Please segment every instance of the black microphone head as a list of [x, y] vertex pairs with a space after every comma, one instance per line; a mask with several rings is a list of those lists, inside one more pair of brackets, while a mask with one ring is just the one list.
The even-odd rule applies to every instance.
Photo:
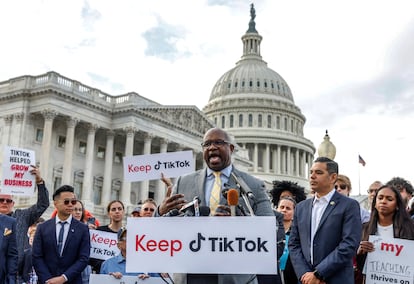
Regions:
[[210, 207], [206, 206], [200, 206], [199, 209], [200, 216], [209, 216], [210, 214]]

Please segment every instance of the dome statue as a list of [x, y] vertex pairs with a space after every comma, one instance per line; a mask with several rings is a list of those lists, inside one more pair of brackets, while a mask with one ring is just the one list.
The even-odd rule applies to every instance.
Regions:
[[318, 148], [318, 153], [319, 157], [326, 157], [331, 159], [333, 161], [336, 155], [336, 148], [334, 144], [330, 141], [330, 138], [328, 134], [328, 130], [326, 130], [326, 133], [324, 137], [324, 141], [322, 142]]

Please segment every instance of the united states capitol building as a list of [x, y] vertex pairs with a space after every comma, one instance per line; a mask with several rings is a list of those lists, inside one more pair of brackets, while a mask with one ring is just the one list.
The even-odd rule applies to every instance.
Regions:
[[[273, 180], [292, 180], [308, 188], [308, 171], [313, 160], [315, 148], [312, 142], [304, 137], [305, 116], [295, 104], [293, 95], [286, 81], [276, 72], [268, 67], [260, 54], [262, 37], [257, 31], [252, 15], [247, 32], [242, 37], [243, 52], [240, 59], [233, 68], [221, 76], [212, 88], [208, 104], [201, 111], [195, 106], [186, 105], [176, 106], [163, 105], [133, 92], [118, 96], [106, 93], [97, 86], [87, 86], [73, 78], [68, 78], [54, 71], [44, 74], [7, 79], [0, 77], [0, 137], [1, 149], [8, 145], [35, 151], [37, 161], [50, 193], [63, 184], [73, 185], [79, 198], [85, 202], [87, 208], [102, 218], [106, 215], [105, 208], [110, 200], [121, 199], [128, 207], [129, 213], [134, 205], [150, 196], [159, 202], [164, 198], [165, 186], [158, 180], [135, 182], [123, 182], [123, 157], [128, 156], [191, 150], [197, 170], [204, 167], [200, 143], [206, 130], [215, 126], [226, 129], [234, 138], [238, 148], [234, 156], [236, 166], [265, 181], [269, 189]], [[27, 205], [33, 198], [19, 198], [18, 205]], [[1, 150], [0, 163], [4, 157]]]

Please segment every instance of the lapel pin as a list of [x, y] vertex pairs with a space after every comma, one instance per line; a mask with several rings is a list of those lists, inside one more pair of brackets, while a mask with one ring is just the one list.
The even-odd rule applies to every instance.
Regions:
[[334, 200], [333, 202], [332, 200], [330, 203], [331, 206], [334, 206], [335, 204]]

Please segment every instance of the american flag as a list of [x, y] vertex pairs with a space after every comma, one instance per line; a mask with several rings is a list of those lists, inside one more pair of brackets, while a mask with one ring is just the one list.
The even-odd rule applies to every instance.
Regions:
[[363, 158], [359, 155], [358, 154], [359, 158], [359, 163], [363, 165], [361, 166], [365, 166], [366, 164], [366, 163]]

